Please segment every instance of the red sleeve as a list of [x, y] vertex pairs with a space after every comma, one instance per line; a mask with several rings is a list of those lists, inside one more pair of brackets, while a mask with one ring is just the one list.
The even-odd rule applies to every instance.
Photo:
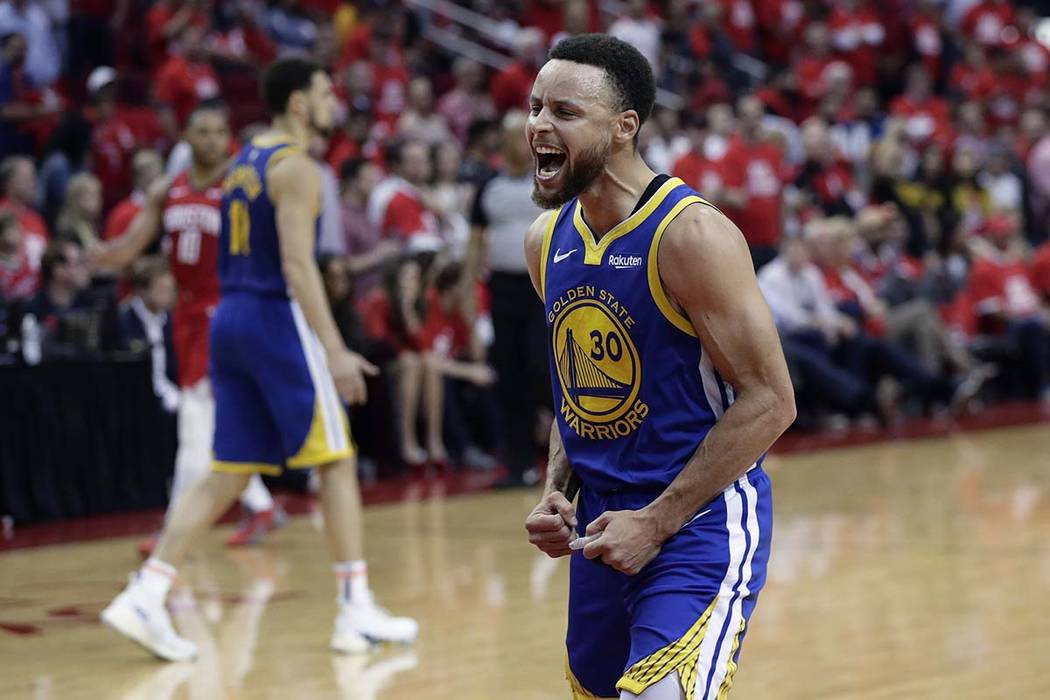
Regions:
[[124, 235], [140, 209], [136, 205], [129, 200], [124, 200], [117, 205], [111, 212], [106, 221], [103, 234], [104, 240], [111, 240]]
[[393, 340], [389, 322], [389, 301], [380, 289], [364, 297], [359, 305], [363, 329], [369, 337], [378, 340]]
[[1030, 269], [1030, 277], [1032, 285], [1041, 296], [1045, 299], [1050, 297], [1050, 244], [1046, 244], [1040, 248], [1032, 261]]
[[975, 31], [975, 27], [978, 15], [982, 10], [982, 2], [971, 7], [964, 15], [960, 24], [960, 28], [965, 36], [973, 38]]
[[177, 75], [171, 68], [173, 64], [169, 61], [161, 68], [156, 77], [155, 92], [156, 100], [169, 106], [173, 106], [177, 100]]

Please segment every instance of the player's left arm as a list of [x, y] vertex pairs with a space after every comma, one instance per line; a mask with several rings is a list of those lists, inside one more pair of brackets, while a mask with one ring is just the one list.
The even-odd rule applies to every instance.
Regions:
[[796, 413], [791, 382], [773, 319], [758, 286], [748, 248], [739, 230], [722, 214], [711, 207], [696, 205], [687, 207], [666, 230], [658, 252], [658, 266], [665, 291], [681, 313], [685, 313], [718, 373], [733, 386], [737, 398], [712, 428], [680, 474], [654, 502], [639, 511], [604, 512], [589, 525], [587, 535], [602, 533], [583, 550], [587, 558], [601, 557], [604, 562], [628, 574], [636, 573], [657, 555], [663, 543], [673, 535], [706, 504], [741, 476], [773, 443], [794, 420]]

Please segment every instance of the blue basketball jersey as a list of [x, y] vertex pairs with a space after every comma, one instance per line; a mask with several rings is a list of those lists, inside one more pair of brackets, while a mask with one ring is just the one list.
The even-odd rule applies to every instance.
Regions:
[[684, 467], [713, 425], [733, 401], [733, 389], [717, 373], [688, 319], [671, 305], [662, 287], [657, 266], [658, 245], [666, 228], [687, 205], [710, 205], [678, 178], [654, 179], [657, 189], [626, 219], [596, 241], [583, 216], [580, 202], [573, 198], [554, 215], [544, 237], [541, 260], [541, 281], [549, 333], [548, 350], [558, 427], [570, 463], [587, 488], [602, 492], [626, 488], [662, 491]]
[[224, 181], [218, 269], [222, 293], [245, 291], [268, 296], [288, 298], [287, 284], [282, 269], [274, 206], [267, 190], [266, 176], [268, 168], [285, 157], [301, 151], [288, 141], [275, 136], [264, 136], [256, 138], [241, 150], [231, 166]]

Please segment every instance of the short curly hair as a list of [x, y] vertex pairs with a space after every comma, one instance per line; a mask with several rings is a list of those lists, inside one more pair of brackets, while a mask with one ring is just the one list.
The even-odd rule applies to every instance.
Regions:
[[643, 125], [651, 115], [655, 100], [655, 82], [651, 66], [646, 58], [635, 48], [622, 40], [606, 34], [580, 34], [563, 39], [550, 51], [549, 58], [595, 66], [603, 69], [614, 92], [619, 99], [618, 110], [634, 110], [639, 116], [640, 121]]

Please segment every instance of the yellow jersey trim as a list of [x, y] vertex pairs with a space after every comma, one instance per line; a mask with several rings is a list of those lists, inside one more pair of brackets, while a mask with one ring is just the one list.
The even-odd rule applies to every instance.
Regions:
[[719, 689], [716, 700], [727, 700], [732, 684], [734, 675], [737, 669], [737, 664], [735, 660], [740, 644], [740, 639], [744, 632], [747, 622], [746, 618], [742, 619], [740, 627], [734, 637], [727, 664], [727, 671], [724, 679]]
[[289, 459], [287, 466], [292, 469], [298, 469], [319, 467], [324, 467], [332, 463], [342, 459], [354, 456], [356, 453], [356, 448], [352, 445], [345, 449], [315, 454], [307, 454], [295, 459]]
[[545, 229], [541, 248], [539, 273], [541, 298], [545, 301], [546, 293], [546, 273], [554, 229], [563, 207], [560, 207], [554, 211]]
[[286, 461], [289, 468], [299, 468], [320, 466], [355, 454], [355, 447], [350, 437], [348, 420], [345, 411], [339, 411], [340, 424], [339, 429], [343, 431], [347, 439], [347, 448], [335, 449], [329, 444], [326, 433], [323, 410], [320, 400], [316, 400], [313, 415], [308, 433], [299, 451]]
[[572, 671], [569, 662], [568, 656], [566, 653], [565, 662], [565, 675], [571, 689], [573, 700], [618, 700], [615, 698], [603, 698], [592, 693], [583, 687], [579, 680], [575, 676]]
[[585, 254], [584, 263], [590, 265], [600, 265], [607, 247], [616, 240], [628, 234], [648, 218], [670, 193], [674, 189], [685, 184], [681, 179], [674, 177], [668, 179], [644, 205], [626, 219], [612, 228], [598, 242], [583, 217], [582, 206], [577, 199], [573, 214], [574, 225], [582, 240], [585, 248]]
[[665, 231], [671, 222], [687, 207], [693, 204], [707, 204], [706, 200], [694, 195], [686, 196], [672, 208], [660, 223], [652, 239], [648, 257], [647, 275], [650, 292], [653, 299], [660, 311], [669, 322], [681, 331], [693, 337], [697, 337], [697, 333], [688, 318], [674, 307], [668, 298], [659, 274], [658, 261], [659, 246]]
[[258, 135], [251, 140], [251, 145], [258, 148], [269, 148], [275, 146], [284, 144], [288, 145], [292, 145], [291, 136], [283, 135], [276, 133]]
[[245, 474], [254, 474], [259, 473], [274, 476], [279, 476], [282, 471], [282, 466], [273, 464], [249, 462], [239, 462], [214, 460], [212, 464], [212, 470], [226, 473]]
[[617, 689], [640, 695], [649, 687], [662, 679], [673, 671], [677, 671], [684, 698], [692, 697], [696, 680], [701, 645], [707, 630], [707, 626], [717, 601], [717, 596], [702, 615], [679, 639], [641, 659], [629, 668], [617, 683]]

